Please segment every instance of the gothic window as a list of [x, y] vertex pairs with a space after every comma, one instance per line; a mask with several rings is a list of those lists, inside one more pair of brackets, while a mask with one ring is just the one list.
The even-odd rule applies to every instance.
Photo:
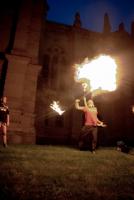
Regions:
[[49, 78], [48, 77], [49, 71], [49, 67], [50, 59], [49, 55], [44, 55], [44, 61], [43, 63], [42, 74], [45, 79]]
[[45, 126], [48, 126], [49, 125], [49, 121], [47, 117], [45, 120]]
[[57, 78], [58, 70], [58, 56], [56, 55], [54, 56], [53, 56], [51, 64], [51, 73], [50, 71], [51, 75], [50, 74], [51, 82], [51, 88], [56, 89], [57, 87], [58, 76]]
[[65, 58], [62, 58], [61, 63], [61, 67], [60, 71], [61, 75], [60, 84], [60, 89], [62, 90], [66, 89], [66, 85], [67, 75], [66, 71], [67, 73], [67, 64]]
[[55, 126], [58, 127], [63, 127], [64, 123], [64, 119], [62, 114], [61, 117], [59, 114], [57, 117], [56, 115]]
[[58, 60], [58, 56], [55, 55], [53, 58], [52, 62], [51, 71], [51, 78], [54, 79], [57, 77], [57, 68]]

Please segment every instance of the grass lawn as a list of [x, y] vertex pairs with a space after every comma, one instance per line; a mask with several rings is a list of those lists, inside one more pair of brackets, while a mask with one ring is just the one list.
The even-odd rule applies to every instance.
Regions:
[[127, 154], [116, 151], [115, 147], [100, 148], [97, 150], [95, 155], [88, 151], [80, 151], [76, 148], [64, 146], [38, 145], [10, 145], [6, 148], [0, 145], [0, 200], [134, 200], [134, 149], [131, 150], [130, 154]]

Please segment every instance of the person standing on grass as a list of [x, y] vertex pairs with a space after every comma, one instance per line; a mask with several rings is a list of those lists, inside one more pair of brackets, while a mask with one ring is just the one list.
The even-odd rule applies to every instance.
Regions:
[[81, 110], [85, 113], [85, 120], [84, 125], [81, 132], [79, 140], [79, 148], [83, 148], [82, 147], [84, 143], [84, 139], [88, 137], [88, 136], [92, 136], [91, 149], [92, 153], [95, 153], [96, 148], [97, 144], [97, 138], [98, 126], [102, 126], [102, 127], [106, 126], [103, 122], [98, 119], [97, 115], [98, 113], [97, 108], [96, 108], [92, 99], [90, 99], [87, 101], [86, 102], [86, 97], [84, 97], [84, 106], [80, 106], [79, 104], [80, 100], [78, 99], [75, 100], [75, 105], [76, 109]]
[[9, 125], [9, 111], [7, 103], [7, 96], [6, 98], [5, 96], [1, 98], [0, 101], [0, 128], [2, 132], [3, 140], [3, 146], [6, 147], [7, 147], [7, 128]]

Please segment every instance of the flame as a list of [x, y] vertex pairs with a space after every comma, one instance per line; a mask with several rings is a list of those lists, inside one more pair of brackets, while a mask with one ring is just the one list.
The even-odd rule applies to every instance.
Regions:
[[100, 55], [100, 56], [93, 60], [89, 61], [86, 58], [86, 62], [85, 62], [82, 64], [77, 64], [75, 65], [76, 69], [76, 78], [75, 76], [76, 81], [79, 81], [83, 79], [86, 79], [90, 81], [90, 87], [92, 92], [96, 90], [113, 91], [116, 89], [116, 76], [117, 66], [114, 59], [111, 57], [107, 55]]
[[59, 102], [57, 101], [53, 101], [52, 105], [51, 103], [50, 106], [50, 107], [60, 115], [61, 115], [66, 111], [61, 110], [60, 105], [59, 107]]

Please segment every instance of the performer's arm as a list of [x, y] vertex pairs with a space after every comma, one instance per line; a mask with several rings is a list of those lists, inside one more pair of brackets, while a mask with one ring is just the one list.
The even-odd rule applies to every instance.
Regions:
[[7, 116], [7, 126], [9, 126], [10, 120], [9, 113]]
[[79, 105], [80, 100], [78, 99], [76, 99], [75, 102], [75, 108], [79, 110], [83, 110], [84, 108], [84, 107]]
[[88, 107], [86, 99], [86, 97], [83, 98], [84, 102], [84, 106], [87, 108]]

